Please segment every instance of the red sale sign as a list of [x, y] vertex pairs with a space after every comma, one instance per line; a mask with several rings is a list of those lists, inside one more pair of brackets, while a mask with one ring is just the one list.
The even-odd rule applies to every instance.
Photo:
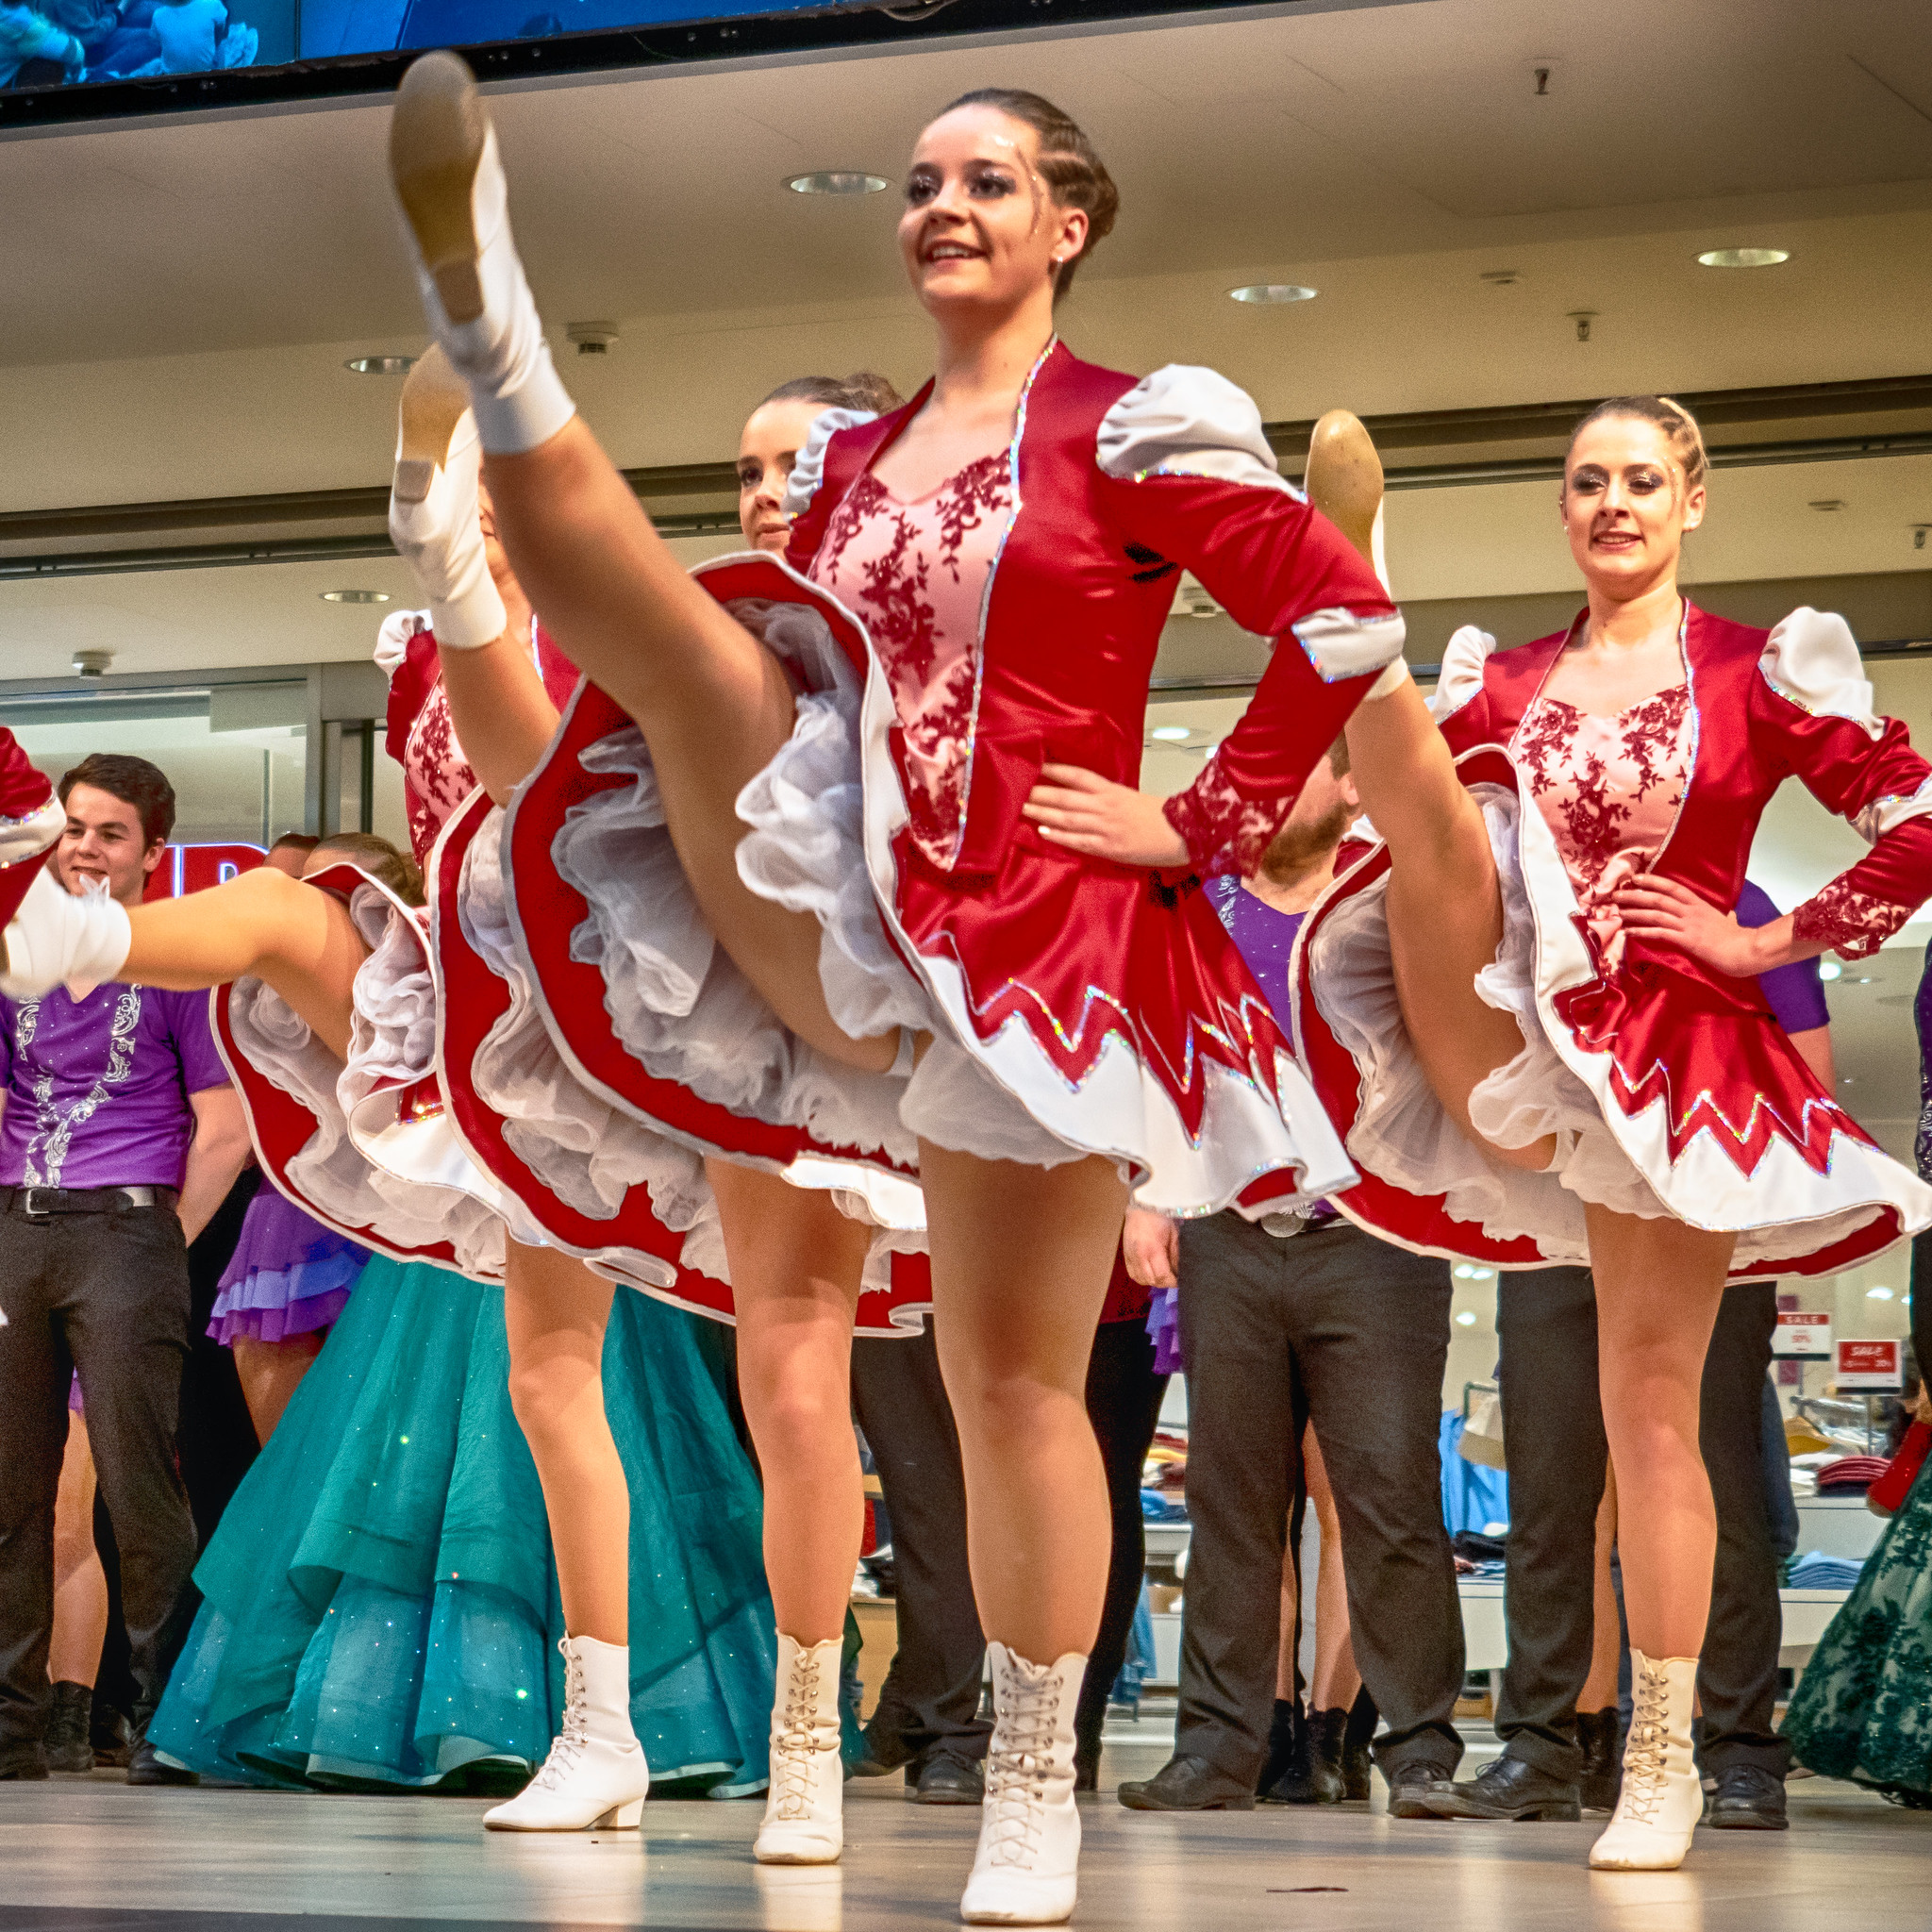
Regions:
[[1832, 1353], [1832, 1316], [1827, 1312], [1789, 1309], [1779, 1311], [1773, 1338], [1774, 1357], [1790, 1359], [1829, 1360]]
[[1837, 1342], [1835, 1378], [1839, 1389], [1896, 1391], [1903, 1387], [1900, 1341], [1894, 1340], [1847, 1340]]
[[167, 846], [142, 894], [145, 901], [172, 898], [205, 890], [263, 864], [267, 851], [254, 844], [238, 842]]

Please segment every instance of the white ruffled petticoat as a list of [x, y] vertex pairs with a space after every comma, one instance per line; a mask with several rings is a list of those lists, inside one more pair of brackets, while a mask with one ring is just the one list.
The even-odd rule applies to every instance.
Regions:
[[[1526, 1238], [1538, 1243], [1544, 1265], [1589, 1263], [1584, 1203], [1643, 1218], [1667, 1218], [1670, 1210], [1617, 1138], [1591, 1091], [1562, 1057], [1545, 1028], [1536, 999], [1537, 924], [1524, 872], [1519, 836], [1521, 797], [1503, 786], [1486, 783], [1470, 788], [1488, 827], [1502, 892], [1505, 931], [1496, 959], [1478, 975], [1476, 989], [1487, 1004], [1516, 1016], [1524, 1035], [1524, 1050], [1472, 1091], [1470, 1120], [1495, 1145], [1520, 1148], [1554, 1133], [1559, 1144], [1551, 1169], [1534, 1174], [1488, 1158], [1455, 1124], [1429, 1086], [1401, 1014], [1388, 937], [1385, 876], [1341, 902], [1310, 934], [1309, 976], [1321, 1018], [1355, 1060], [1361, 1078], [1360, 1108], [1345, 1146], [1359, 1169], [1419, 1197], [1441, 1196], [1446, 1212], [1497, 1243]], [[1812, 1253], [1867, 1225], [1879, 1209], [1861, 1205], [1823, 1219], [1746, 1229], [1739, 1235], [1732, 1274]]]
[[[772, 1124], [803, 1129], [821, 1142], [916, 1164], [918, 1137], [986, 1158], [1052, 1166], [1085, 1154], [1053, 1136], [960, 1044], [887, 938], [865, 861], [858, 720], [862, 685], [821, 616], [807, 605], [737, 599], [724, 608], [779, 657], [801, 688], [791, 737], [739, 795], [738, 813], [750, 829], [736, 854], [741, 878], [762, 897], [820, 921], [820, 978], [831, 1016], [855, 1039], [897, 1027], [934, 1036], [914, 1074], [868, 1074], [830, 1059], [792, 1036], [711, 937], [669, 837], [647, 749], [634, 726], [609, 734], [582, 753], [585, 770], [627, 776], [629, 785], [600, 791], [572, 808], [552, 846], [556, 869], [591, 908], [572, 940], [572, 957], [600, 967], [610, 1022], [621, 1043], [654, 1076], [676, 1080], [701, 1097]], [[846, 1211], [905, 1236], [924, 1225], [915, 1185], [849, 1163], [834, 1191]]]

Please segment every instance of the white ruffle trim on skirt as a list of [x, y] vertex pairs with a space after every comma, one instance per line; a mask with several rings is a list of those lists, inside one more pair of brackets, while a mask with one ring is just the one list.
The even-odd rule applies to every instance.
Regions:
[[[737, 850], [740, 877], [758, 895], [820, 921], [820, 977], [830, 1014], [855, 1039], [899, 1027], [936, 1036], [915, 1074], [870, 1074], [836, 1063], [796, 1039], [713, 941], [669, 838], [647, 749], [634, 727], [611, 734], [582, 753], [585, 770], [626, 776], [630, 785], [600, 791], [572, 808], [552, 847], [557, 869], [591, 908], [572, 938], [572, 957], [599, 966], [616, 1037], [653, 1076], [678, 1080], [703, 1098], [773, 1124], [805, 1129], [820, 1141], [915, 1164], [918, 1136], [984, 1157], [1049, 1165], [1083, 1156], [1052, 1135], [951, 1036], [949, 1024], [888, 941], [864, 860], [858, 680], [817, 612], [803, 605], [737, 599], [726, 608], [784, 661], [801, 686], [792, 735], [739, 796], [738, 814], [751, 829]], [[908, 1184], [808, 1160], [795, 1176], [831, 1186], [847, 1211], [910, 1236], [919, 1212]]]
[[467, 1160], [444, 1121], [432, 1119], [408, 1129], [421, 1146], [434, 1142], [433, 1180], [377, 1162], [350, 1129], [350, 1117], [381, 1080], [421, 1077], [433, 1064], [435, 1034], [434, 991], [420, 929], [375, 887], [364, 885], [351, 896], [350, 914], [372, 951], [354, 981], [351, 1052], [346, 1066], [314, 1037], [307, 1024], [269, 987], [254, 977], [238, 980], [229, 997], [229, 1019], [238, 1048], [263, 1077], [302, 1104], [318, 1120], [317, 1131], [287, 1166], [287, 1181], [330, 1218], [350, 1228], [369, 1228], [396, 1248], [413, 1251], [448, 1243], [462, 1273], [500, 1279], [505, 1258], [504, 1224], [493, 1185]]
[[[1536, 999], [1537, 926], [1525, 879], [1518, 833], [1521, 799], [1504, 786], [1473, 786], [1496, 858], [1504, 908], [1504, 937], [1496, 958], [1477, 975], [1476, 991], [1488, 1005], [1515, 1015], [1525, 1038], [1523, 1051], [1472, 1090], [1471, 1121], [1495, 1145], [1520, 1148], [1555, 1134], [1558, 1147], [1551, 1169], [1533, 1173], [1490, 1158], [1453, 1122], [1426, 1080], [1400, 1011], [1388, 937], [1385, 876], [1337, 906], [1313, 933], [1310, 974], [1319, 1012], [1360, 1071], [1362, 1096], [1346, 1149], [1362, 1170], [1424, 1199], [1441, 1195], [1447, 1213], [1498, 1242], [1527, 1237], [1538, 1244], [1546, 1264], [1589, 1263], [1584, 1203], [1645, 1219], [1673, 1213], [1609, 1126], [1596, 1096], [1557, 1050], [1545, 1029]], [[1740, 1236], [1731, 1272], [1812, 1254], [1871, 1223], [1878, 1209], [1862, 1204], [1836, 1215], [1745, 1229]]]

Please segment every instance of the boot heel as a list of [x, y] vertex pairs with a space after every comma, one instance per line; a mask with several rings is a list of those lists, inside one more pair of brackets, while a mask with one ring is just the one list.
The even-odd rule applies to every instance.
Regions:
[[627, 1830], [640, 1828], [644, 1801], [638, 1799], [612, 1808], [593, 1822], [591, 1828]]
[[472, 218], [472, 189], [487, 139], [488, 124], [468, 66], [453, 54], [436, 51], [413, 62], [399, 88], [391, 129], [390, 158], [395, 189], [449, 320], [460, 325], [481, 317], [485, 304], [475, 263], [480, 251]]
[[1581, 1815], [1581, 1804], [1557, 1804], [1539, 1807], [1523, 1815], [1526, 1820], [1540, 1822], [1579, 1822]]
[[398, 500], [413, 504], [426, 499], [435, 471], [447, 467], [452, 440], [470, 403], [468, 389], [441, 348], [433, 343], [408, 373], [400, 398], [398, 445], [392, 490]]

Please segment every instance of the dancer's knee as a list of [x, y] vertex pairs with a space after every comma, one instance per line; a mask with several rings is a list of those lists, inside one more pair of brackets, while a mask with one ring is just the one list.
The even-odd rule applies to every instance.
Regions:
[[574, 1357], [550, 1355], [529, 1359], [513, 1358], [507, 1380], [510, 1403], [520, 1427], [535, 1448], [566, 1445], [579, 1437], [583, 1399], [591, 1391], [601, 1400], [601, 1378], [591, 1367]]
[[743, 1388], [747, 1415], [766, 1473], [810, 1470], [817, 1474], [850, 1460], [856, 1467], [857, 1449], [851, 1427], [849, 1397], [844, 1387], [828, 1387], [808, 1374], [787, 1373], [773, 1376], [755, 1389], [749, 1382]]

